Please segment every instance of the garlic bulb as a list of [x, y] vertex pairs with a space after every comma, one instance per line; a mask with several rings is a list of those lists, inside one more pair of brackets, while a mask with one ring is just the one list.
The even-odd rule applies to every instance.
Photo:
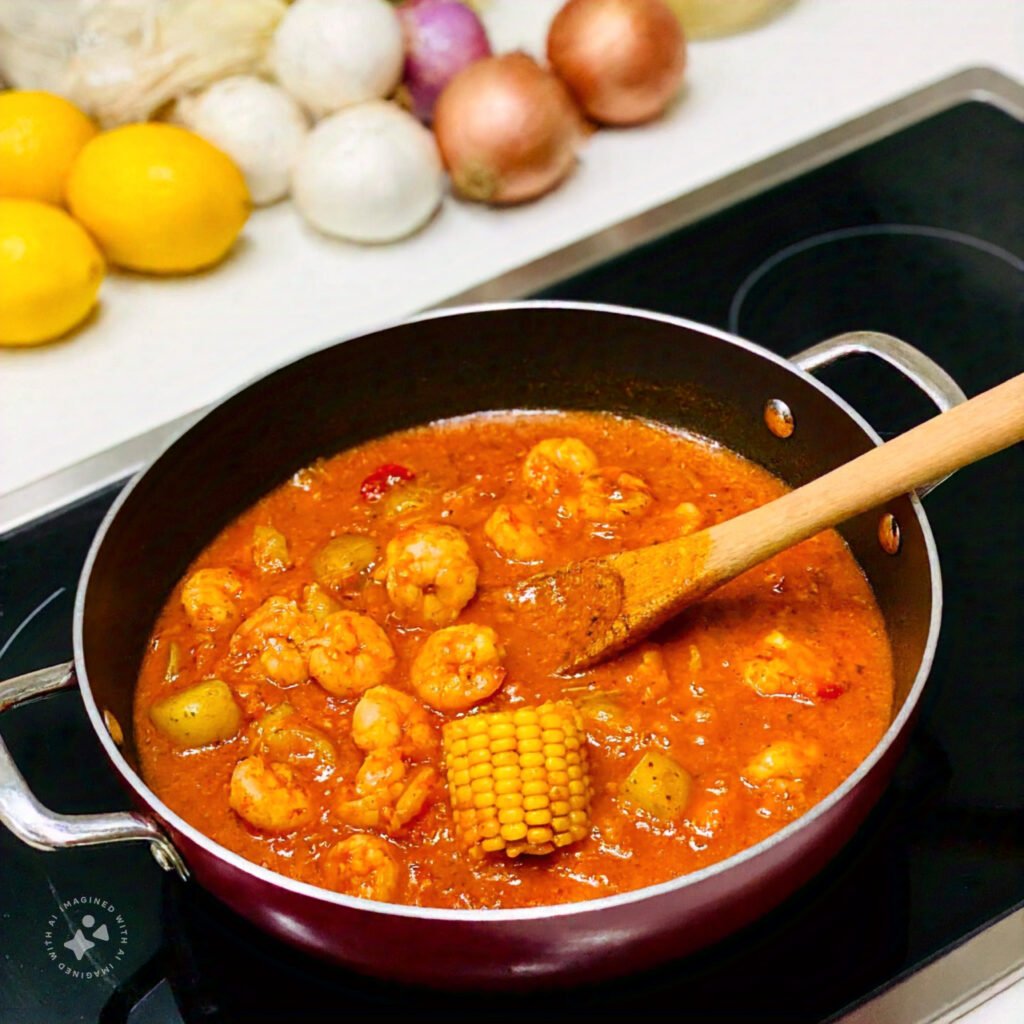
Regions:
[[269, 204], [285, 196], [289, 190], [291, 170], [299, 149], [307, 133], [307, 117], [294, 100], [280, 87], [252, 76], [234, 76], [216, 83], [202, 92], [182, 99], [177, 105], [175, 116], [188, 128], [207, 139], [231, 157], [243, 172], [253, 202], [258, 205]]
[[233, 74], [257, 73], [263, 68], [268, 45], [287, 5], [281, 0], [93, 0], [0, 0], [0, 76], [16, 88], [49, 90], [65, 96], [106, 127], [146, 119], [169, 100]]
[[272, 42], [270, 56], [272, 70], [285, 89], [318, 117], [347, 106], [389, 96], [399, 84], [404, 60], [404, 43], [400, 21], [392, 8], [383, 0], [296, 0], [282, 20]]
[[387, 242], [406, 236], [421, 227], [437, 209], [443, 196], [444, 178], [441, 162], [433, 136], [413, 116], [392, 103], [376, 101], [346, 109], [321, 121], [309, 134], [296, 162], [291, 189], [297, 207], [310, 224], [324, 233], [359, 242]]

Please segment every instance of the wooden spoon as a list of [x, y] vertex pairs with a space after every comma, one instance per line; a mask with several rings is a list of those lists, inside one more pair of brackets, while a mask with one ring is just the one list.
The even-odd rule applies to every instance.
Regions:
[[576, 562], [549, 573], [536, 574], [519, 584], [509, 595], [521, 615], [546, 634], [558, 639], [564, 650], [558, 672], [576, 673], [630, 646], [689, 605], [766, 559], [829, 527], [1024, 439], [1024, 377], [1023, 373], [765, 505], [689, 536], [605, 557]]

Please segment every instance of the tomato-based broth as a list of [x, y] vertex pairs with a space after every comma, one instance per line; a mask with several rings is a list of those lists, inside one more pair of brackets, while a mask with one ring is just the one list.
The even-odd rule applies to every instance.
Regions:
[[143, 661], [136, 697], [135, 727], [144, 778], [159, 797], [198, 830], [251, 861], [312, 885], [390, 902], [453, 908], [534, 906], [589, 899], [660, 882], [716, 862], [765, 838], [812, 807], [845, 779], [879, 740], [891, 719], [892, 661], [883, 620], [866, 579], [838, 533], [826, 531], [750, 571], [701, 602], [634, 649], [583, 673], [561, 678], [547, 667], [560, 638], [544, 635], [509, 596], [509, 586], [547, 568], [689, 534], [776, 498], [786, 487], [767, 472], [714, 443], [649, 422], [602, 413], [491, 413], [446, 421], [377, 439], [302, 470], [235, 520], [204, 550], [168, 598]]

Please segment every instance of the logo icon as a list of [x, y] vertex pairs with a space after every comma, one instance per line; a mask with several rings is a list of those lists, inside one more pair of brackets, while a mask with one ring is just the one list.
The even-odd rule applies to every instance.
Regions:
[[48, 958], [67, 976], [86, 980], [109, 975], [124, 958], [128, 939], [127, 925], [122, 914], [109, 901], [96, 897], [77, 897], [60, 902], [57, 912], [48, 919], [44, 940], [44, 945]]

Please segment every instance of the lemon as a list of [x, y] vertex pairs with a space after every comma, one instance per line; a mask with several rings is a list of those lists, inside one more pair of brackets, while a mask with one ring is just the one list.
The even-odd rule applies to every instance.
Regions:
[[31, 345], [58, 337], [82, 321], [93, 307], [104, 273], [104, 260], [89, 234], [62, 210], [43, 202], [21, 199], [0, 199], [0, 345]]
[[97, 133], [94, 123], [72, 104], [61, 97], [45, 92], [9, 90], [0, 92], [0, 197], [15, 197], [36, 199], [57, 204], [62, 203], [66, 177], [80, 150]]
[[98, 135], [85, 146], [72, 168], [67, 185], [67, 200], [72, 213], [92, 233], [111, 262], [130, 269], [159, 273], [186, 273], [217, 263], [230, 248], [248, 217], [250, 202], [243, 175], [229, 157], [202, 138], [179, 126], [157, 123], [126, 125]]

